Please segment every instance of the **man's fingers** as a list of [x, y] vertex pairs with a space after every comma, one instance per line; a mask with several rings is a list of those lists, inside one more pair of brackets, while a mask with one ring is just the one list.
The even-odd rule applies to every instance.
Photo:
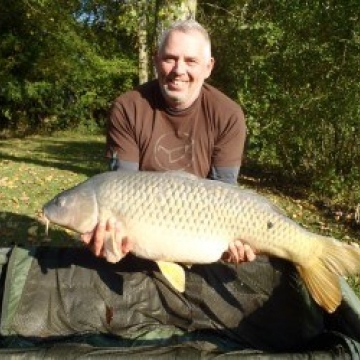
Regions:
[[81, 238], [82, 242], [88, 246], [96, 257], [105, 257], [105, 251], [104, 244], [107, 238], [121, 239], [121, 226], [117, 223], [115, 218], [111, 218], [106, 220], [100, 220], [94, 231], [87, 233], [81, 234], [80, 238]]
[[254, 261], [256, 257], [256, 256], [253, 250], [248, 244], [244, 244], [243, 248], [245, 253], [245, 259], [248, 261]]
[[82, 242], [88, 245], [89, 245], [92, 240], [93, 236], [94, 236], [94, 232], [90, 232], [82, 234], [80, 236]]
[[123, 247], [123, 227], [121, 223], [122, 222], [116, 221], [114, 225], [114, 234], [116, 242], [117, 248], [118, 246], [118, 250], [121, 254], [125, 255]]
[[234, 243], [235, 250], [234, 250], [237, 255], [236, 262], [237, 263], [241, 262], [246, 260], [245, 253], [245, 247], [243, 243], [239, 240], [235, 240]]
[[95, 256], [99, 256], [102, 254], [103, 250], [105, 235], [108, 226], [106, 222], [101, 222], [98, 223], [98, 224], [95, 231], [93, 243], [93, 251], [95, 255]]
[[243, 259], [243, 252], [239, 251], [238, 246], [240, 245], [235, 242], [234, 243], [230, 243], [229, 247], [230, 259], [231, 262], [238, 263]]
[[124, 237], [121, 242], [121, 249], [122, 253], [124, 256], [132, 250], [132, 245], [128, 238], [126, 237]]
[[116, 219], [114, 218], [109, 218], [106, 223], [106, 230], [111, 233], [114, 233], [116, 228]]
[[244, 244], [243, 242], [239, 240], [235, 240], [229, 244], [228, 251], [223, 254], [222, 259], [225, 261], [234, 263], [238, 263], [246, 261], [251, 261], [255, 260], [256, 256], [254, 251], [248, 244]]

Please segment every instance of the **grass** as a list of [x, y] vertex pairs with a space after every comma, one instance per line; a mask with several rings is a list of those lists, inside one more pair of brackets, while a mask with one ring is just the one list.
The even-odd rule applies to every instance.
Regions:
[[[19, 139], [15, 138], [0, 140], [0, 246], [8, 246], [13, 244], [28, 245], [39, 245], [44, 243], [59, 246], [67, 246], [76, 244], [76, 235], [54, 226], [50, 228], [49, 236], [45, 236], [45, 226], [39, 221], [42, 205], [58, 193], [78, 183], [95, 174], [107, 170], [107, 162], [104, 155], [104, 135], [86, 135], [73, 132], [64, 132], [51, 136], [33, 136]], [[357, 242], [356, 237], [358, 231], [345, 222], [339, 221], [331, 212], [320, 210], [309, 201], [304, 190], [298, 192], [286, 191], [290, 188], [286, 186], [273, 185], [256, 177], [249, 177], [243, 176], [241, 181], [245, 186], [253, 188], [269, 197], [282, 208], [286, 211], [289, 216], [311, 230], [324, 235], [332, 236], [347, 242]], [[357, 276], [348, 280], [356, 292], [360, 294], [360, 281]]]
[[99, 135], [86, 135], [67, 132], [55, 134], [57, 136], [35, 136], [19, 139], [11, 139], [1, 140], [0, 147], [0, 246], [7, 246], [12, 244], [31, 245], [47, 242], [56, 245], [67, 245], [72, 244], [73, 240], [66, 231], [56, 228], [51, 228], [49, 236], [45, 236], [45, 229], [39, 218], [43, 204], [61, 191], [74, 185], [97, 173], [106, 170], [107, 166], [104, 154], [104, 137]]

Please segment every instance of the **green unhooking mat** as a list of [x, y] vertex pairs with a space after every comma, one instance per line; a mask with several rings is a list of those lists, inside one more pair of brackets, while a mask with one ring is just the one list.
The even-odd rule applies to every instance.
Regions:
[[117, 264], [111, 264], [102, 259], [95, 258], [87, 249], [39, 247], [32, 249], [13, 248], [2, 272], [2, 308], [0, 329], [1, 339], [0, 358], [27, 359], [49, 358], [57, 359], [94, 358], [168, 359], [181, 358], [308, 359], [360, 358], [360, 338], [359, 301], [344, 281], [343, 288], [345, 300], [335, 314], [328, 316], [312, 301], [292, 265], [288, 262], [258, 256], [257, 261], [236, 266], [220, 263], [192, 267], [186, 270], [186, 291], [182, 294], [176, 292], [158, 270], [154, 263], [130, 255]]

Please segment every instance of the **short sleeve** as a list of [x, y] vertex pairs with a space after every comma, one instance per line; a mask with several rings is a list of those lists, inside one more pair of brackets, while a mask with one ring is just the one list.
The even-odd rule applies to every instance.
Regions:
[[117, 99], [113, 104], [110, 111], [108, 120], [106, 136], [106, 156], [110, 158], [116, 157], [118, 159], [135, 162], [139, 162], [139, 147], [136, 141], [135, 126], [131, 122], [131, 115], [127, 112], [122, 104], [121, 100]]
[[243, 155], [246, 136], [246, 127], [244, 115], [241, 109], [240, 109], [227, 119], [221, 122], [220, 130], [215, 141], [212, 162], [212, 166], [223, 167], [231, 167], [235, 166], [237, 167], [241, 165]]

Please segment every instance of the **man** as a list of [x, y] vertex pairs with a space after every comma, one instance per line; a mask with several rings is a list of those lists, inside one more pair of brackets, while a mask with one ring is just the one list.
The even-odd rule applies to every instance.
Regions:
[[[107, 155], [112, 161], [111, 166], [112, 170], [148, 170], [157, 171], [180, 170], [189, 172], [200, 176], [236, 184], [241, 163], [246, 135], [246, 127], [243, 112], [239, 105], [211, 86], [203, 82], [210, 76], [215, 61], [211, 55], [211, 45], [208, 33], [200, 24], [193, 20], [174, 23], [162, 36], [154, 61], [158, 78], [143, 85], [115, 99], [110, 115], [107, 134]], [[95, 234], [84, 234], [82, 238], [92, 249], [96, 256], [103, 255], [104, 230], [113, 231], [118, 226], [114, 219], [109, 219], [108, 224], [100, 223]], [[236, 262], [255, 259], [255, 254], [250, 247], [235, 238], [224, 258]]]
[[[240, 169], [246, 134], [244, 115], [239, 105], [205, 82], [210, 75], [214, 65], [209, 37], [205, 29], [193, 19], [173, 24], [162, 36], [154, 61], [158, 78], [116, 98], [111, 110], [107, 132], [107, 153], [113, 170], [141, 171], [145, 170], [158, 171], [181, 170], [203, 177], [235, 184]], [[235, 337], [237, 343], [251, 348], [279, 350], [293, 349], [322, 331], [323, 327], [322, 312], [317, 310], [309, 311], [312, 307], [310, 299], [299, 288], [299, 281], [292, 266], [285, 262], [261, 257], [255, 261], [254, 251], [239, 239], [235, 239], [222, 258], [230, 262], [244, 262], [239, 268], [221, 263], [192, 268], [188, 273], [184, 297], [190, 303], [172, 307], [174, 300], [167, 287], [163, 288], [158, 292], [164, 301], [163, 306], [169, 314], [176, 314], [175, 318], [167, 321], [166, 325], [179, 325], [177, 320], [185, 307], [197, 309], [191, 316], [192, 321], [184, 326], [188, 331], [206, 329], [220, 329], [221, 337], [228, 339]], [[102, 257], [106, 231], [121, 233], [120, 225], [112, 218], [105, 223], [99, 223], [95, 232], [81, 235], [83, 240], [97, 257]], [[126, 250], [119, 242], [119, 251], [124, 254], [131, 251], [131, 239], [127, 241]], [[137, 303], [134, 296], [130, 304]], [[137, 263], [141, 260], [129, 258]]]

